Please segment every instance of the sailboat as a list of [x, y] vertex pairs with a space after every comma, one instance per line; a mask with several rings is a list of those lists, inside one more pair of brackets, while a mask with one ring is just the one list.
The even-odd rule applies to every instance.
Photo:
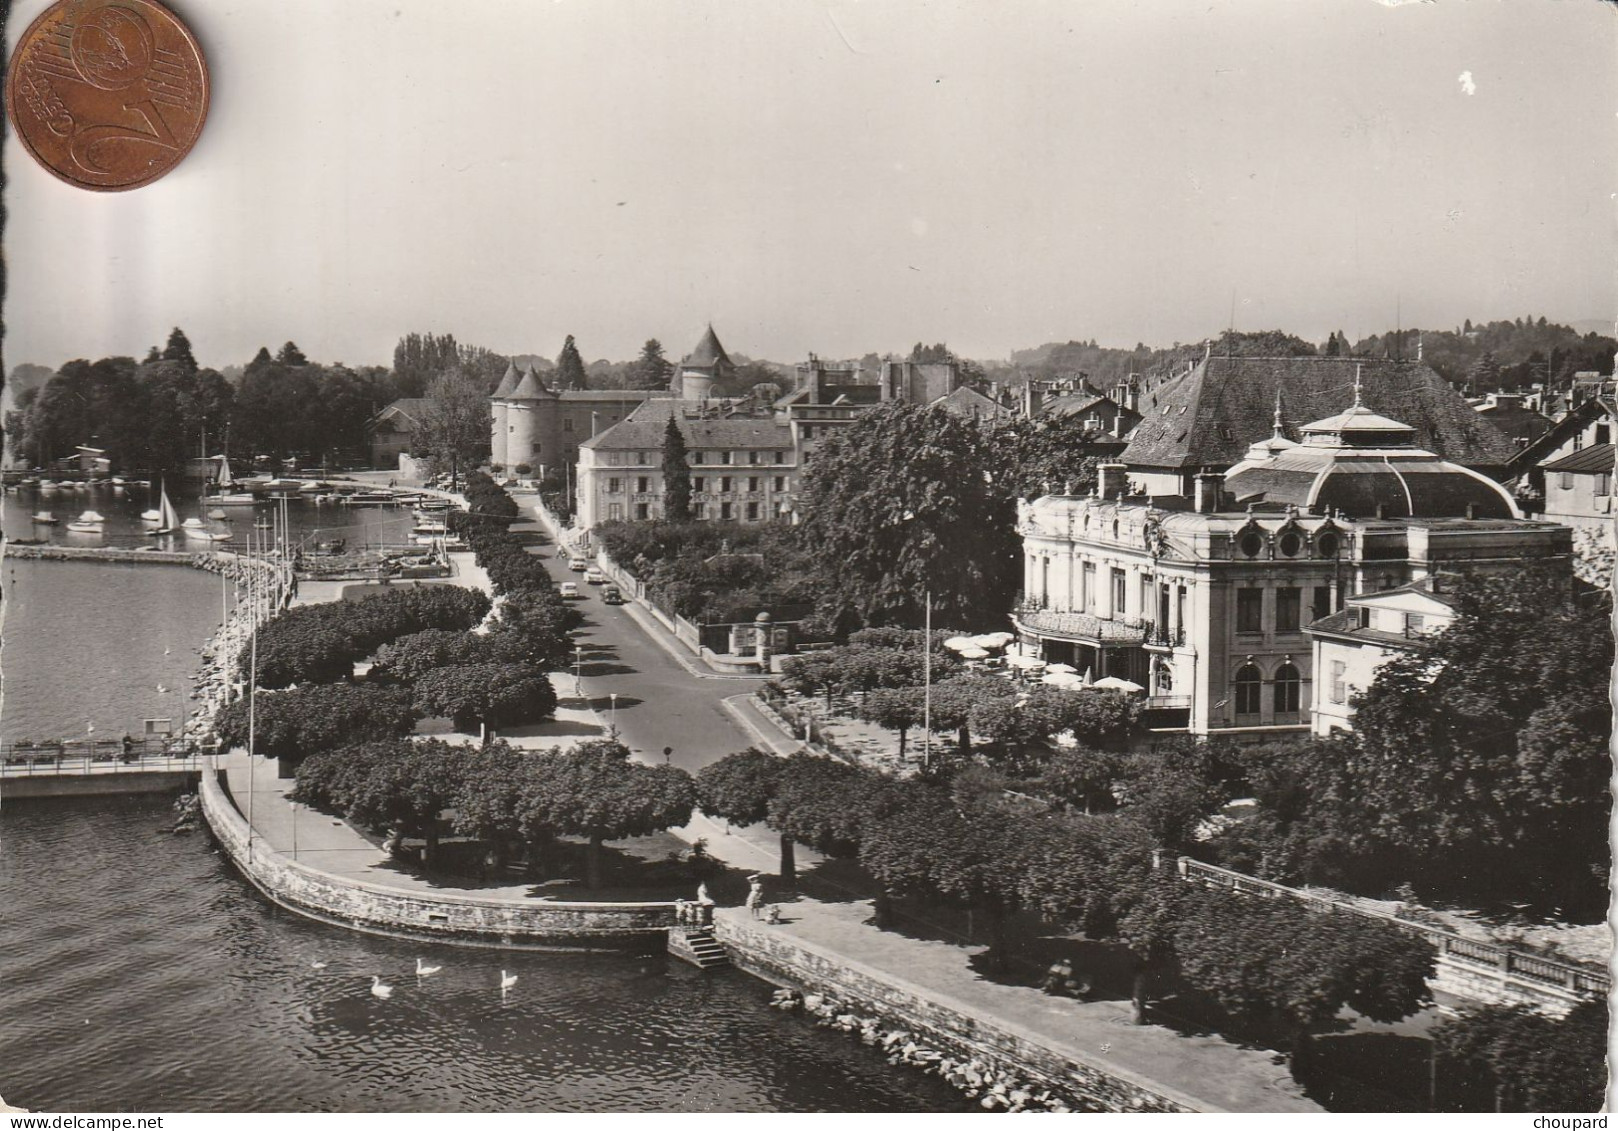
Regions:
[[235, 484], [228, 462], [228, 458], [221, 454], [219, 469], [214, 481], [217, 492], [205, 501], [215, 506], [252, 506], [256, 500], [252, 492], [234, 492], [230, 490]]
[[[157, 524], [155, 528], [146, 532], [152, 535], [168, 535], [178, 532], [181, 527], [179, 516], [168, 496], [165, 488], [160, 488], [161, 494], [161, 503], [156, 520]], [[147, 515], [143, 514], [143, 520]]]

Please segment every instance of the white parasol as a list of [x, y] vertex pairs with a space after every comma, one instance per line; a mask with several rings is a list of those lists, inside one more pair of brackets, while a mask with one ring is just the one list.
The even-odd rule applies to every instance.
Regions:
[[1042, 683], [1064, 689], [1072, 689], [1081, 686], [1079, 677], [1072, 673], [1065, 673], [1057, 672], [1045, 674], [1042, 678]]
[[974, 660], [986, 658], [989, 654], [989, 652], [980, 647], [973, 646], [957, 649], [957, 654], [964, 659], [970, 660]]
[[958, 651], [975, 646], [972, 638], [964, 636], [957, 636], [946, 639], [943, 643], [943, 646], [951, 650]]
[[1058, 674], [1077, 674], [1077, 669], [1070, 665], [1062, 663], [1055, 663], [1053, 664], [1048, 664], [1046, 668], [1047, 673]]
[[1135, 693], [1144, 691], [1142, 685], [1131, 681], [1112, 676], [1108, 676], [1094, 682], [1091, 686], [1097, 689], [1112, 690], [1128, 693]]

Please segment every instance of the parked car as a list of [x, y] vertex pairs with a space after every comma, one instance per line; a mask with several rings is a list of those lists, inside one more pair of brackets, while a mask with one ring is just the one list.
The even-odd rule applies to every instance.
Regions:
[[606, 584], [607, 580], [605, 575], [601, 570], [594, 568], [590, 568], [585, 573], [585, 583], [592, 585], [601, 585]]
[[585, 595], [580, 589], [577, 583], [569, 581], [561, 583], [559, 587], [559, 593], [562, 599], [567, 600], [582, 600]]
[[589, 568], [587, 560], [582, 557], [571, 557], [568, 561], [568, 569], [574, 572], [584, 572]]
[[621, 590], [616, 585], [607, 585], [602, 592], [602, 599], [606, 604], [615, 605], [621, 605], [625, 603], [625, 598]]

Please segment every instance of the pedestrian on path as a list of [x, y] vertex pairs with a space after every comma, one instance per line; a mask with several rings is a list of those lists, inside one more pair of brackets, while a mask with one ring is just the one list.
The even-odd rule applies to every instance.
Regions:
[[747, 877], [750, 887], [746, 901], [746, 905], [754, 919], [760, 918], [763, 901], [763, 892], [762, 875], [755, 873]]

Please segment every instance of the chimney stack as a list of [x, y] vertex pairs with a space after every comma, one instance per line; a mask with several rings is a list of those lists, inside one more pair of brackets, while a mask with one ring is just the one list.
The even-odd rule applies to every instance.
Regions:
[[1043, 398], [1043, 388], [1031, 380], [1024, 385], [1024, 396], [1023, 415], [1028, 419], [1032, 420], [1037, 416], [1042, 406]]
[[1208, 514], [1216, 513], [1219, 509], [1223, 489], [1224, 475], [1218, 472], [1204, 471], [1195, 476], [1194, 508], [1197, 513]]
[[1126, 478], [1127, 468], [1125, 464], [1116, 462], [1101, 463], [1097, 469], [1097, 496], [1102, 499], [1116, 498], [1119, 493], [1126, 488]]

